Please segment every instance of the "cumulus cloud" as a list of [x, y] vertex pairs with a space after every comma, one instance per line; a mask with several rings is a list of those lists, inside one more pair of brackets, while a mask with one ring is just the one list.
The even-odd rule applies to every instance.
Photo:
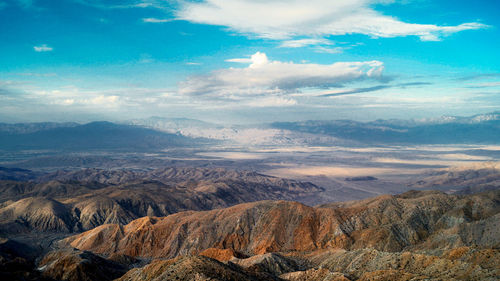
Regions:
[[289, 1], [277, 0], [260, 1], [250, 0], [206, 0], [189, 2], [183, 1], [176, 13], [177, 18], [196, 23], [224, 26], [238, 32], [263, 38], [278, 39], [282, 40], [302, 36], [316, 37], [321, 36], [353, 34], [363, 34], [374, 37], [386, 37], [417, 36], [423, 41], [434, 41], [439, 40], [444, 36], [461, 31], [484, 28], [488, 26], [477, 22], [465, 23], [454, 26], [442, 26], [431, 24], [408, 23], [393, 17], [381, 14], [372, 8], [373, 4], [386, 4], [394, 1], [366, 0], [293, 0]]
[[33, 47], [36, 52], [48, 52], [53, 51], [53, 48], [48, 46], [49, 45], [44, 44], [43, 45], [37, 46], [35, 46]]
[[339, 87], [346, 83], [364, 79], [382, 79], [383, 63], [379, 61], [353, 62], [339, 62], [325, 65], [321, 64], [285, 62], [269, 60], [266, 54], [258, 52], [248, 58], [231, 59], [227, 61], [248, 64], [245, 68], [231, 68], [214, 71], [207, 75], [191, 77], [179, 84], [179, 93], [194, 96], [207, 96], [233, 99], [237, 97], [248, 96], [268, 95], [275, 96], [298, 92], [302, 89]]

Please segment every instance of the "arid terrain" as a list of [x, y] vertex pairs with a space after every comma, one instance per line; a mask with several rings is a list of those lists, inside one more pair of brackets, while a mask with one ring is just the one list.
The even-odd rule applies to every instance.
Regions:
[[[336, 196], [330, 190], [309, 182], [285, 179], [249, 171], [218, 168], [177, 167], [147, 170], [121, 169], [88, 169], [48, 172], [3, 168], [1, 174], [0, 230], [3, 237], [1, 244], [1, 273], [6, 279], [43, 280], [341, 280], [498, 280], [500, 255], [500, 216], [499, 170], [497, 163], [484, 163], [460, 168], [437, 169], [414, 175], [401, 190], [411, 190], [395, 195], [383, 195], [361, 200], [327, 203], [303, 205], [313, 199]], [[380, 181], [376, 176], [352, 176], [343, 178], [344, 188]]]
[[[307, 127], [309, 123], [291, 124], [276, 124], [271, 128], [223, 128], [183, 119], [181, 124], [156, 119], [147, 126], [123, 125], [103, 122], [81, 125], [75, 123], [19, 124], [0, 126], [10, 145], [0, 150], [0, 274], [1, 280], [64, 280], [73, 281], [114, 280], [471, 280], [500, 280], [500, 182], [499, 147], [493, 143], [412, 143], [405, 133], [386, 133], [387, 129], [402, 125], [394, 121], [374, 123], [319, 122], [317, 129]], [[381, 138], [397, 138], [385, 144], [362, 142], [331, 133], [330, 129], [348, 129], [361, 141], [367, 131]], [[428, 125], [406, 124], [408, 130], [427, 130], [437, 137], [436, 128], [448, 128], [449, 123]], [[56, 147], [49, 139], [54, 134], [69, 142], [67, 146]], [[133, 136], [125, 142], [101, 141], [107, 134], [113, 137]], [[94, 147], [72, 140], [74, 134], [84, 134], [86, 140], [94, 143]], [[186, 127], [180, 134], [160, 126], [178, 126]], [[476, 121], [458, 121], [475, 130]], [[31, 142], [32, 137], [48, 139], [46, 143]], [[485, 127], [497, 124], [495, 119]]]

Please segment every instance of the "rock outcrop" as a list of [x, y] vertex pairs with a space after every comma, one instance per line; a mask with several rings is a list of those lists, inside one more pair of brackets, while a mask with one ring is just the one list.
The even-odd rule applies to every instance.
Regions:
[[427, 279], [440, 280], [498, 280], [497, 277], [500, 276], [500, 266], [495, 268], [487, 264], [491, 262], [487, 259], [477, 259], [478, 257], [489, 254], [497, 260], [500, 254], [497, 250], [467, 250], [459, 257], [453, 257], [453, 253], [447, 252], [440, 256], [422, 253], [406, 252], [391, 253], [378, 251], [374, 249], [362, 249], [353, 251], [337, 250], [329, 251], [325, 253], [317, 255], [310, 259], [315, 263], [317, 268], [329, 269], [332, 272], [341, 272], [350, 278], [356, 280], [423, 280]]
[[127, 272], [128, 268], [124, 265], [98, 256], [90, 252], [71, 249], [61, 250], [51, 252], [44, 257], [40, 263], [38, 270], [42, 272], [42, 276], [55, 280], [74, 281], [85, 281], [100, 280], [104, 281], [113, 280], [121, 276]]
[[70, 232], [76, 227], [76, 221], [70, 209], [69, 209], [63, 204], [55, 200], [39, 197], [31, 197], [14, 202], [9, 202], [2, 204], [4, 205], [0, 210], [0, 232], [18, 232], [26, 230], [47, 231]]
[[150, 264], [142, 268], [133, 269], [117, 280], [120, 281], [149, 281], [172, 280], [212, 280], [217, 281], [264, 280], [280, 280], [272, 275], [260, 274], [252, 274], [233, 264], [225, 264], [213, 259], [203, 256], [185, 256], [169, 260], [160, 260], [154, 261]]

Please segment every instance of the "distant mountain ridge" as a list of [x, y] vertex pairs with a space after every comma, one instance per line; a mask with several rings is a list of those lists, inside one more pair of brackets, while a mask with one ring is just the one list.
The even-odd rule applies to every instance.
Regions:
[[31, 130], [20, 130], [0, 131], [0, 146], [2, 150], [12, 151], [21, 150], [37, 150], [41, 149], [75, 151], [100, 150], [143, 151], [199, 144], [204, 142], [201, 140], [197, 140], [176, 134], [171, 134], [137, 126], [116, 124], [102, 121], [104, 122], [94, 122], [82, 125], [77, 125], [71, 124], [67, 126], [52, 126], [40, 128], [35, 131]]
[[11, 124], [7, 123], [0, 123], [0, 133], [23, 134], [33, 133], [34, 132], [58, 128], [71, 127], [75, 127], [81, 125], [74, 122], [64, 122], [60, 123], [56, 122], [35, 122], [33, 123], [15, 123]]
[[344, 144], [348, 145], [371, 144], [462, 144], [466, 143], [483, 144], [500, 144], [500, 111], [467, 117], [447, 116], [436, 118], [405, 120], [394, 119], [365, 122], [346, 120], [315, 120], [292, 122], [277, 122], [268, 124], [246, 125], [221, 125], [188, 118], [172, 118], [154, 117], [124, 121], [119, 123], [103, 122], [92, 122], [87, 124], [67, 123], [28, 123], [10, 124], [0, 123], [0, 147], [4, 150], [45, 149], [89, 150], [95, 149], [140, 150], [152, 150], [170, 147], [196, 145], [209, 142], [228, 142], [247, 145], [334, 145]]
[[500, 143], [500, 112], [495, 112], [490, 114], [467, 117], [443, 117], [438, 119], [418, 120], [378, 120], [370, 122], [358, 122], [350, 120], [318, 121], [313, 120], [300, 122], [279, 122], [273, 123], [269, 126], [275, 128], [312, 134], [325, 135], [345, 140], [349, 140], [365, 144], [461, 144], [465, 143], [484, 144], [496, 144]]

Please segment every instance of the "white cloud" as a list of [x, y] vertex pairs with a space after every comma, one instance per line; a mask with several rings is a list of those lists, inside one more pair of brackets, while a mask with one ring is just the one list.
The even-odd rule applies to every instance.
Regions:
[[253, 0], [206, 0], [193, 2], [182, 2], [180, 7], [176, 14], [177, 18], [197, 23], [224, 26], [241, 33], [254, 35], [261, 38], [280, 39], [289, 39], [298, 36], [309, 36], [313, 37], [333, 35], [342, 35], [355, 33], [368, 35], [374, 37], [386, 37], [417, 36], [423, 41], [432, 41], [439, 40], [444, 36], [461, 31], [484, 28], [488, 26], [477, 22], [465, 23], [455, 26], [442, 26], [431, 24], [420, 24], [404, 22], [394, 17], [384, 15], [374, 10], [370, 5], [378, 3], [386, 4], [394, 1], [362, 0], [292, 0], [288, 1], [278, 0], [257, 1]]
[[290, 40], [285, 40], [278, 46], [281, 48], [293, 48], [312, 47], [313, 50], [318, 53], [325, 53], [334, 54], [343, 53], [344, 50], [349, 49], [354, 45], [346, 46], [332, 46], [336, 44], [332, 41], [323, 38], [317, 39], [319, 38], [306, 38], [302, 39]]
[[277, 96], [270, 96], [272, 97], [268, 97], [256, 99], [249, 101], [246, 105], [254, 107], [275, 107], [292, 106], [297, 105], [297, 101], [293, 99]]
[[86, 104], [96, 105], [103, 106], [115, 106], [119, 100], [119, 97], [117, 96], [107, 96], [102, 95], [89, 99], [85, 99], [81, 100], [81, 103]]
[[307, 38], [303, 39], [291, 40], [287, 40], [283, 41], [279, 47], [286, 48], [297, 48], [315, 45], [333, 45], [333, 42], [329, 40], [325, 39]]
[[[167, 5], [166, 1], [154, 0], [146, 0], [142, 1], [136, 0], [132, 0], [110, 1], [110, 2], [99, 0], [72, 0], [80, 4], [85, 5], [96, 8], [103, 9], [122, 9], [145, 8], [165, 8]], [[33, 1], [31, 0], [22, 0], [25, 1]]]
[[267, 58], [266, 54], [258, 52], [249, 58], [232, 59], [227, 61], [250, 64], [244, 68], [231, 68], [214, 71], [208, 75], [192, 77], [179, 84], [179, 92], [184, 95], [217, 97], [222, 98], [236, 99], [247, 96], [269, 95], [273, 96], [294, 93], [306, 88], [325, 88], [338, 87], [345, 83], [363, 79], [382, 79], [383, 63], [379, 61], [353, 62], [339, 62], [327, 65], [307, 63], [300, 63], [272, 61]]
[[164, 23], [172, 21], [171, 19], [166, 19], [150, 18], [142, 18], [143, 22], [148, 23]]
[[225, 60], [226, 62], [241, 63], [245, 64], [250, 63], [252, 63], [252, 59], [250, 58], [236, 58], [232, 59], [229, 59]]
[[344, 53], [342, 52], [350, 47], [329, 47], [321, 46], [317, 46], [314, 48], [315, 52], [322, 53], [326, 53], [333, 54]]
[[53, 51], [53, 48], [46, 45], [46, 44], [42, 44], [44, 45], [36, 46], [33, 47], [36, 52], [48, 52]]

